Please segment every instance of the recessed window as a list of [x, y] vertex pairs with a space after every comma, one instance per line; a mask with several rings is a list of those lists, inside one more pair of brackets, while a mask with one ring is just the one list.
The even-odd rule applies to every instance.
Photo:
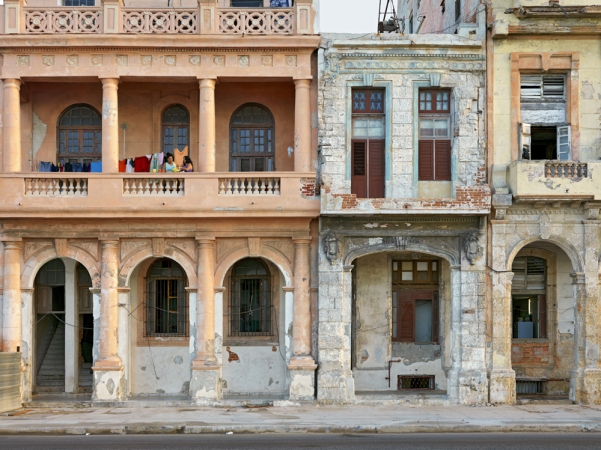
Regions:
[[63, 6], [76, 7], [91, 7], [95, 6], [95, 0], [64, 0], [63, 2]]
[[163, 117], [163, 151], [171, 153], [176, 149], [183, 151], [185, 147], [189, 146], [189, 133], [190, 125], [189, 115], [187, 109], [181, 105], [173, 105], [165, 110]]
[[66, 110], [60, 117], [57, 131], [58, 139], [58, 152], [57, 159], [59, 163], [89, 163], [101, 160], [102, 156], [102, 123], [99, 113], [89, 105], [74, 105]]
[[247, 104], [239, 108], [233, 115], [230, 122], [230, 171], [235, 172], [259, 172], [275, 170], [275, 130], [273, 116], [264, 106], [257, 104]]
[[535, 257], [519, 257], [514, 260], [512, 267], [514, 275], [512, 285], [512, 334], [514, 339], [542, 339], [547, 337], [547, 312], [546, 289], [546, 260]]
[[419, 129], [418, 152], [418, 180], [423, 181], [451, 181], [451, 120], [450, 111], [451, 91], [447, 90], [419, 89]]

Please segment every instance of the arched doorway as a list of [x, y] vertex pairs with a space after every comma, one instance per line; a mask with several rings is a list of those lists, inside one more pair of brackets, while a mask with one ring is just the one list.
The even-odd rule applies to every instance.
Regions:
[[77, 163], [82, 164], [101, 160], [102, 156], [102, 126], [100, 114], [92, 107], [84, 104], [71, 106], [62, 113], [59, 119], [57, 129], [57, 161], [62, 164], [71, 163]]
[[90, 274], [84, 266], [69, 258], [56, 258], [43, 265], [36, 276], [34, 284], [35, 333], [34, 362], [35, 393], [59, 392], [76, 393], [91, 393], [93, 389], [93, 378], [91, 370], [93, 362], [94, 328], [92, 296], [90, 289], [92, 285]]
[[182, 150], [189, 145], [190, 116], [186, 108], [178, 104], [169, 106], [164, 112], [162, 118], [163, 140], [162, 151], [168, 153], [173, 153], [174, 149]]
[[244, 104], [232, 116], [230, 123], [230, 172], [258, 172], [275, 170], [275, 158], [274, 154], [275, 142], [275, 122], [272, 114], [267, 108], [259, 104]]

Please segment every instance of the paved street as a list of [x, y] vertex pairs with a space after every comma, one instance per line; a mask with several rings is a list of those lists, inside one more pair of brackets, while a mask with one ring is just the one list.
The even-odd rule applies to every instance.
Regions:
[[116, 436], [5, 436], [0, 439], [0, 449], [28, 449], [43, 448], [47, 450], [57, 449], [64, 450], [85, 448], [87, 450], [110, 448], [114, 450], [124, 449], [131, 450], [137, 449], [152, 450], [166, 449], [170, 450], [183, 449], [237, 449], [244, 450], [267, 449], [329, 449], [333, 450], [368, 449], [380, 450], [387, 449], [414, 449], [477, 450], [481, 449], [548, 450], [597, 449], [601, 446], [601, 435], [597, 433], [583, 434], [554, 434], [550, 433], [526, 434], [519, 433], [489, 434], [480, 433], [476, 434], [434, 434], [386, 435], [370, 434], [348, 435], [315, 434], [263, 435], [218, 435], [196, 436], [174, 435]]

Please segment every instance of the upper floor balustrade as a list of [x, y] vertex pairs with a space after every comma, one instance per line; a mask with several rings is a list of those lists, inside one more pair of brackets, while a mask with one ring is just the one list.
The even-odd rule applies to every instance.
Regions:
[[3, 20], [0, 32], [4, 34], [147, 34], [192, 35], [196, 34], [211, 35], [302, 35], [313, 34], [313, 19], [312, 0], [186, 0], [178, 2], [177, 7], [171, 1], [167, 8], [164, 1], [114, 0], [62, 0], [63, 6], [57, 6], [47, 0], [6, 0], [1, 8]]

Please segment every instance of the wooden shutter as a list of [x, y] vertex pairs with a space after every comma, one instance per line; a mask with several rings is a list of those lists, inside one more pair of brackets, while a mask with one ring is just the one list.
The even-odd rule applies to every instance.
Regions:
[[438, 291], [433, 291], [432, 294], [432, 342], [439, 342], [439, 295]]
[[400, 343], [401, 342], [415, 342], [414, 335], [415, 307], [414, 299], [401, 291], [401, 298], [399, 302], [399, 313], [397, 323], [399, 328], [398, 333]]
[[542, 294], [538, 295], [539, 321], [539, 338], [547, 338], [547, 308], [546, 295]]
[[438, 181], [446, 181], [451, 180], [451, 141], [435, 141], [435, 149], [434, 164], [435, 168], [434, 179]]
[[434, 142], [426, 140], [420, 140], [418, 146], [418, 180], [423, 181], [429, 181], [434, 179], [434, 157], [433, 152]]
[[571, 126], [557, 126], [557, 160], [567, 161], [571, 160]]
[[351, 193], [354, 194], [359, 198], [367, 198], [367, 140], [352, 140], [352, 165], [351, 188]]
[[52, 288], [47, 286], [42, 286], [36, 285], [35, 290], [36, 298], [37, 302], [36, 309], [38, 314], [44, 314], [52, 312]]
[[368, 198], [385, 198], [384, 177], [385, 177], [384, 170], [385, 165], [384, 158], [384, 140], [369, 140], [368, 162], [369, 160], [368, 169]]
[[527, 123], [520, 123], [519, 128], [519, 146], [521, 150], [521, 159], [527, 160], [531, 160], [531, 125]]

